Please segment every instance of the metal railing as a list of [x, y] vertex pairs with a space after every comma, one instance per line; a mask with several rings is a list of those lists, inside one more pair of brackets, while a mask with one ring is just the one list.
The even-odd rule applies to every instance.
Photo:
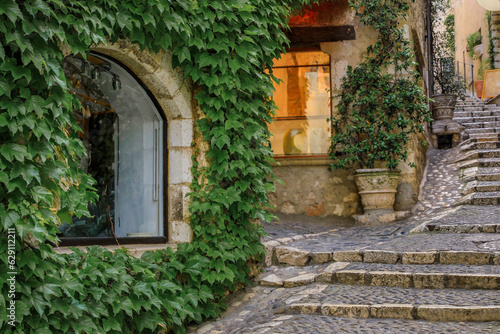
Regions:
[[[475, 90], [474, 83], [474, 65], [472, 64], [459, 61], [456, 61], [456, 68], [457, 74], [459, 74], [463, 77], [465, 86], [466, 88], [468, 85], [467, 78], [467, 74], [470, 73], [471, 79], [471, 88], [472, 96], [474, 96], [474, 88]], [[464, 69], [463, 70], [463, 71], [460, 70]]]

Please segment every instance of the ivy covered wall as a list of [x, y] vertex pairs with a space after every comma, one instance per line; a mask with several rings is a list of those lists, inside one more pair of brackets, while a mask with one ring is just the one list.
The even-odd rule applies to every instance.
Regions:
[[[274, 108], [271, 99], [273, 76], [266, 73], [287, 42], [282, 28], [287, 26], [288, 13], [306, 1], [249, 0], [149, 1], [125, 0], [66, 1], [54, 0], [2, 0], [0, 4], [0, 241], [0, 308], [0, 330], [4, 333], [141, 333], [156, 332], [163, 328], [182, 333], [186, 323], [218, 315], [224, 306], [225, 293], [248, 280], [248, 258], [260, 259], [264, 250], [258, 239], [262, 232], [254, 219], [268, 219], [266, 193], [273, 189], [267, 126]], [[147, 253], [138, 260], [123, 250], [112, 253], [98, 247], [59, 256], [47, 242], [57, 243], [58, 224], [73, 217], [88, 214], [87, 204], [96, 199], [91, 178], [77, 167], [84, 148], [77, 135], [78, 127], [72, 112], [80, 107], [78, 100], [68, 91], [69, 86], [61, 67], [65, 51], [86, 56], [91, 48], [125, 39], [152, 54], [172, 49], [172, 67], [181, 69], [185, 79], [191, 80], [197, 89], [195, 98], [204, 116], [197, 121], [197, 128], [206, 147], [204, 154], [195, 148], [191, 172], [194, 176], [190, 189], [190, 211], [193, 243], [179, 245], [178, 251], [166, 250]]]

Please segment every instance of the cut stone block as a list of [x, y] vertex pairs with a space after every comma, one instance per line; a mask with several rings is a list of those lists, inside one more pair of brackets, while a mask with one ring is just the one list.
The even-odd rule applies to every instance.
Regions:
[[406, 319], [414, 319], [412, 314], [413, 310], [413, 305], [409, 304], [382, 304], [380, 305], [372, 305], [370, 309], [370, 313], [372, 318], [385, 318]]
[[363, 258], [365, 263], [379, 263], [392, 264], [396, 264], [398, 260], [398, 254], [394, 252], [387, 251], [373, 250], [367, 250], [363, 252], [365, 253]]
[[489, 264], [490, 258], [490, 253], [486, 252], [464, 251], [444, 251], [440, 253], [440, 264], [452, 264], [475, 265], [485, 265]]
[[402, 254], [402, 263], [405, 264], [431, 264], [435, 263], [436, 259], [437, 252], [407, 252]]
[[279, 287], [283, 286], [283, 282], [281, 278], [274, 274], [270, 274], [272, 275], [267, 276], [259, 281], [260, 285], [274, 287]]
[[371, 285], [378, 286], [406, 287], [412, 287], [412, 273], [400, 272], [378, 271], [373, 271], [368, 273], [371, 277]]
[[333, 253], [333, 260], [339, 262], [363, 262], [363, 258], [361, 253], [357, 250], [350, 250], [348, 251], [337, 251]]
[[291, 247], [275, 247], [275, 254], [276, 258], [279, 263], [300, 266], [304, 266], [309, 262], [310, 258], [309, 252], [297, 248]]
[[308, 284], [313, 283], [315, 279], [316, 275], [317, 274], [310, 273], [309, 274], [305, 274], [301, 275], [288, 279], [284, 280], [283, 284], [285, 288], [289, 288]]

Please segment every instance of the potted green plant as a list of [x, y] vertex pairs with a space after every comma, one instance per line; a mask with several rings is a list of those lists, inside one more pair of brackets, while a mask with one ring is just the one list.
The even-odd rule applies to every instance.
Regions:
[[482, 45], [482, 37], [480, 32], [476, 31], [468, 36], [466, 39], [468, 55], [475, 60], [480, 58], [479, 57], [483, 54]]
[[[397, 20], [406, 18], [407, 3], [403, 1], [394, 0], [376, 4], [369, 12], [362, 12], [361, 21], [365, 24], [375, 23], [379, 30], [378, 41], [367, 49], [368, 57], [355, 68], [349, 67], [341, 85], [340, 101], [337, 105], [338, 113], [332, 117], [332, 127], [331, 144], [329, 154], [332, 160], [330, 168], [334, 169], [347, 168], [355, 168], [355, 180], [365, 213], [374, 215], [392, 213], [400, 174], [396, 169], [400, 161], [406, 161], [408, 156], [407, 145], [412, 135], [423, 131], [423, 123], [431, 120], [427, 106], [428, 100], [419, 86], [419, 75], [416, 70], [412, 52], [408, 41], [404, 39], [404, 30], [398, 27]], [[356, 3], [363, 6], [363, 0]]]

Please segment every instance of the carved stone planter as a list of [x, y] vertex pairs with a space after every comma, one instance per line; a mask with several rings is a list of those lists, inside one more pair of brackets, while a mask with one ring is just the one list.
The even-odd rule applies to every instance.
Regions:
[[394, 213], [394, 207], [395, 197], [399, 180], [399, 171], [379, 168], [377, 169], [358, 169], [354, 175], [356, 186], [361, 197], [361, 201], [363, 206], [365, 215], [378, 213], [386, 215]]
[[433, 113], [434, 120], [452, 119], [454, 114], [455, 107], [457, 100], [457, 94], [442, 94], [438, 95], [434, 95], [433, 97], [434, 101], [432, 105]]

